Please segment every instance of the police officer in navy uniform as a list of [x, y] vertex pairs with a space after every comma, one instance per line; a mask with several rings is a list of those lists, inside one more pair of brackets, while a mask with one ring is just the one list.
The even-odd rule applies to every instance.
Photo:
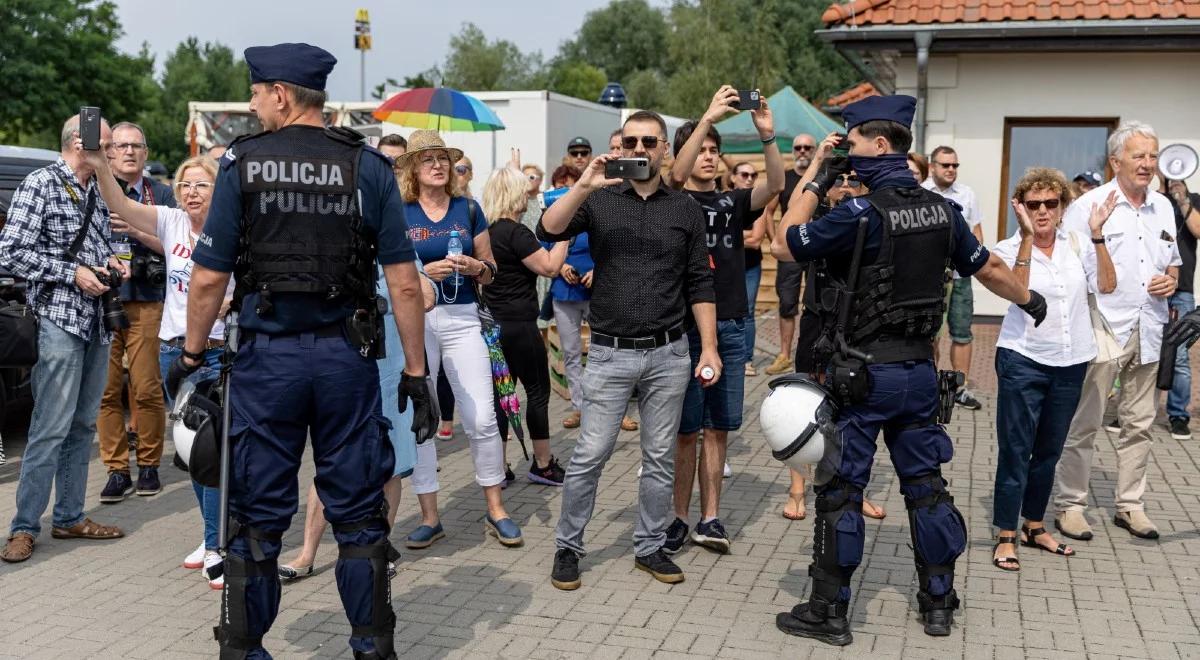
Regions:
[[[947, 268], [955, 268], [963, 277], [973, 275], [992, 292], [1021, 306], [1040, 324], [1045, 315], [1045, 300], [1019, 283], [1007, 266], [974, 239], [956, 204], [921, 188], [906, 166], [916, 99], [908, 96], [875, 96], [845, 107], [849, 157], [831, 157], [810, 183], [795, 192], [772, 246], [775, 257], [785, 261], [826, 260], [832, 286], [839, 287], [839, 301], [851, 300], [826, 375], [840, 406], [832, 441], [816, 471], [817, 516], [810, 576], [813, 582], [809, 600], [777, 616], [777, 626], [784, 632], [842, 646], [852, 642], [848, 621], [851, 576], [862, 559], [864, 540], [862, 503], [880, 430], [889, 449], [907, 507], [919, 583], [918, 602], [927, 635], [948, 636], [959, 601], [953, 587], [955, 559], [966, 549], [965, 524], [949, 493], [940, 466], [952, 459], [952, 441], [938, 422], [939, 392], [932, 345], [941, 321]], [[811, 220], [814, 210], [838, 177], [853, 170], [872, 192], [864, 197], [850, 198], [817, 220]], [[862, 245], [856, 273], [850, 273], [856, 245]]]
[[245, 50], [252, 81], [250, 108], [262, 122], [266, 132], [237, 140], [224, 155], [208, 219], [194, 251], [185, 350], [169, 373], [168, 388], [199, 366], [231, 273], [236, 274], [235, 305], [240, 305], [240, 339], [230, 381], [232, 460], [229, 535], [218, 639], [222, 658], [270, 658], [261, 643], [278, 612], [280, 588], [276, 565], [282, 536], [298, 507], [297, 474], [307, 437], [311, 435], [316, 466], [315, 484], [340, 547], [335, 577], [352, 630], [350, 642], [355, 658], [395, 658], [387, 562], [399, 557], [389, 543], [382, 486], [392, 476], [394, 459], [381, 406], [377, 366], [375, 281], [377, 260], [383, 267], [407, 364], [399, 386], [401, 411], [412, 398], [415, 412], [412, 429], [420, 442], [431, 436], [436, 425], [423, 356], [423, 310], [417, 268], [390, 159], [364, 145], [356, 132], [323, 128], [324, 86], [336, 59], [325, 50], [306, 44], [282, 44]]

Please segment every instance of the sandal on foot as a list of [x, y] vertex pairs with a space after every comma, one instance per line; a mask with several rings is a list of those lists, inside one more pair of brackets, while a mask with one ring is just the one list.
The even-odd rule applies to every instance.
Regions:
[[[791, 493], [788, 493], [788, 502], [785, 506], [781, 515], [788, 520], [803, 520], [806, 516], [806, 507], [804, 494], [800, 494], [798, 497]], [[797, 513], [793, 514], [789, 513], [787, 506], [793, 502], [798, 502]]]
[[996, 557], [995, 554], [1001, 545], [1010, 544], [1016, 546], [1017, 538], [1015, 535], [1001, 535], [997, 537], [997, 542], [994, 547], [992, 561], [993, 565], [1002, 570], [1013, 572], [1020, 570], [1020, 564], [1017, 557]]
[[885, 510], [882, 507], [864, 499], [862, 513], [865, 517], [880, 520], [884, 519], [887, 515]]
[[1075, 551], [1066, 544], [1059, 543], [1056, 548], [1049, 548], [1038, 543], [1034, 540], [1039, 535], [1047, 533], [1047, 530], [1043, 527], [1032, 529], [1026, 526], [1022, 526], [1021, 531], [1025, 538], [1021, 541], [1021, 545], [1028, 547], [1035, 548], [1061, 556], [1069, 557], [1074, 555]]
[[121, 538], [125, 535], [118, 527], [102, 525], [86, 518], [81, 522], [69, 528], [62, 528], [56, 527], [52, 528], [51, 536], [56, 539], [79, 539], [102, 540]]

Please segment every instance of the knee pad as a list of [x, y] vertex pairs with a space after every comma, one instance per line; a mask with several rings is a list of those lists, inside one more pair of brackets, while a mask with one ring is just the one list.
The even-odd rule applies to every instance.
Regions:
[[[249, 559], [228, 552], [223, 563], [224, 587], [222, 591], [219, 625], [214, 628], [214, 637], [220, 646], [220, 660], [244, 660], [249, 652], [262, 646], [262, 637], [272, 621], [266, 620], [250, 621], [250, 611], [260, 614], [276, 609], [279, 601], [279, 586], [277, 570], [277, 558], [270, 558], [259, 561]], [[267, 582], [267, 590], [257, 596], [267, 601], [254, 608], [247, 608], [247, 584], [249, 578], [264, 578]]]
[[[382, 537], [372, 543], [366, 544], [339, 543], [338, 565], [350, 560], [368, 560], [371, 570], [371, 590], [369, 622], [355, 621], [349, 609], [346, 614], [351, 620], [352, 636], [370, 638], [374, 645], [374, 652], [355, 652], [355, 658], [396, 658], [393, 637], [396, 619], [391, 603], [390, 581], [387, 564], [400, 558], [400, 554], [390, 543], [387, 538], [389, 527], [383, 517], [374, 517], [355, 523], [333, 525], [334, 533], [341, 534], [364, 530], [374, 527], [383, 527]], [[352, 585], [343, 586], [339, 581], [339, 588], [351, 589]]]
[[947, 483], [939, 471], [901, 480], [901, 488], [908, 512], [914, 556], [918, 573], [920, 590], [930, 598], [939, 601], [953, 599], [956, 607], [958, 603], [953, 591], [953, 581], [956, 558], [964, 552], [966, 544], [965, 521], [946, 488]]
[[809, 574], [813, 579], [813, 595], [828, 603], [847, 602], [850, 595], [849, 584], [853, 573], [861, 562], [863, 551], [865, 533], [862, 512], [863, 490], [840, 479], [836, 479], [828, 484], [817, 488], [815, 533], [813, 543], [813, 562], [809, 568]]

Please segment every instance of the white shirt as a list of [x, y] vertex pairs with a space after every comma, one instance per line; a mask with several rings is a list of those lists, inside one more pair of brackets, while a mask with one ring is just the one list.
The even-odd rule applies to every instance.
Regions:
[[[982, 216], [976, 195], [971, 188], [957, 181], [946, 188], [941, 188], [937, 186], [933, 178], [929, 177], [921, 185], [926, 189], [935, 192], [957, 203], [962, 209], [962, 214], [968, 226], [973, 232], [976, 226], [981, 224]], [[961, 279], [957, 271], [953, 271], [953, 279]]]
[[1152, 276], [1165, 274], [1168, 267], [1181, 265], [1176, 236], [1174, 211], [1166, 197], [1154, 191], [1148, 191], [1145, 204], [1136, 209], [1127, 199], [1115, 179], [1088, 192], [1071, 204], [1064, 215], [1063, 226], [1090, 237], [1088, 222], [1092, 204], [1102, 204], [1112, 190], [1117, 192], [1117, 205], [1103, 228], [1106, 243], [1116, 271], [1117, 287], [1111, 294], [1097, 293], [1097, 308], [1121, 347], [1126, 345], [1135, 328], [1139, 329], [1141, 365], [1158, 362], [1163, 329], [1169, 318], [1168, 298], [1150, 295], [1147, 291]]
[[[159, 339], [168, 340], [184, 336], [186, 332], [187, 298], [193, 263], [191, 257], [198, 234], [192, 232], [190, 219], [184, 210], [156, 205], [158, 216], [156, 233], [163, 246], [167, 276], [165, 297]], [[209, 335], [209, 339], [224, 339], [225, 330], [223, 321], [217, 319]], [[231, 277], [225, 297], [232, 297], [234, 283]]]
[[[1003, 320], [997, 346], [1012, 350], [1040, 364], [1055, 367], [1063, 367], [1091, 361], [1097, 353], [1087, 300], [1089, 284], [1096, 280], [1096, 257], [1089, 236], [1067, 231], [1059, 227], [1051, 258], [1035, 246], [1032, 251], [1028, 288], [1041, 294], [1047, 302], [1046, 319], [1035, 329], [1032, 317], [1014, 304], [1010, 306]], [[997, 244], [991, 251], [1012, 268], [1017, 257], [1021, 240], [1017, 234]]]

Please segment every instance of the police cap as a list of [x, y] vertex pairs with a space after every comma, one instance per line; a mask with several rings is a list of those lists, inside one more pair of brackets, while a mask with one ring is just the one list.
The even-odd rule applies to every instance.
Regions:
[[915, 112], [916, 98], [906, 95], [892, 95], [888, 96], [872, 96], [843, 107], [842, 114], [846, 124], [847, 131], [868, 121], [882, 120], [895, 122], [907, 128], [911, 127], [912, 122]]
[[305, 43], [284, 43], [271, 46], [260, 46], [247, 48], [243, 53], [249, 69], [252, 83], [288, 82], [309, 89], [320, 91], [325, 89], [327, 77], [332, 70], [337, 61], [333, 55], [321, 48]]

